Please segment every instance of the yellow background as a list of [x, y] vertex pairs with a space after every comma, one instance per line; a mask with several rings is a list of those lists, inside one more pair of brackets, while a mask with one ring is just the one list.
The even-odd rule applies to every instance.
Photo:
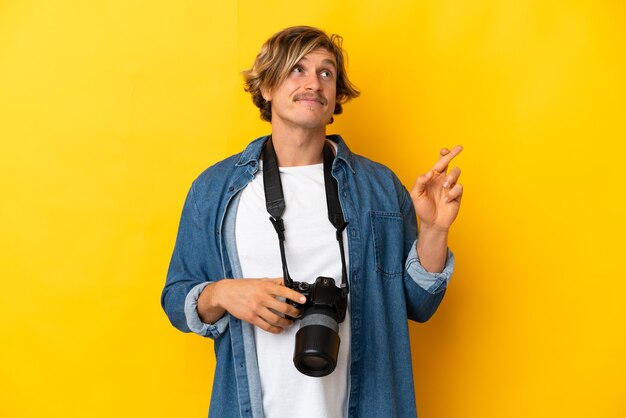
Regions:
[[440, 147], [462, 143], [466, 149], [458, 159], [466, 192], [460, 214], [449, 239], [459, 265], [443, 304], [431, 322], [411, 325], [417, 403], [422, 418], [559, 417], [626, 417], [626, 320], [624, 251], [624, 157], [626, 134], [626, 5], [621, 1], [510, 0], [290, 2], [286, 1], [77, 1], [11, 0], [0, 3], [0, 213], [2, 285], [0, 289], [0, 417], [204, 417], [208, 408], [214, 361], [211, 341], [174, 330], [160, 309], [159, 300], [183, 202], [191, 181], [207, 166], [241, 149], [248, 141], [269, 131], [242, 88], [240, 71], [250, 65], [262, 42], [275, 31], [294, 24], [314, 25], [344, 35], [351, 77], [362, 92], [329, 129], [342, 134], [353, 150], [391, 166], [407, 187], [434, 162]]

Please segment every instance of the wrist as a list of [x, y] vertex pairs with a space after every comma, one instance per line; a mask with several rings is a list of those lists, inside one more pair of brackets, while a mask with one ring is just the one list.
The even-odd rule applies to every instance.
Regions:
[[420, 229], [418, 233], [418, 248], [432, 247], [436, 248], [441, 247], [447, 247], [448, 232], [435, 229]]
[[445, 265], [447, 254], [447, 238], [448, 234], [446, 230], [424, 228], [419, 231], [417, 246], [416, 250], [420, 263], [425, 270], [429, 272], [438, 273], [442, 271]]
[[419, 235], [426, 235], [435, 237], [438, 236], [447, 236], [449, 232], [449, 227], [439, 227], [434, 225], [430, 225], [420, 221], [419, 227], [418, 231]]
[[208, 284], [203, 290], [198, 298], [198, 310], [201, 316], [210, 312], [223, 309], [219, 302], [221, 298], [219, 296], [219, 292], [223, 285], [221, 280], [216, 282]]

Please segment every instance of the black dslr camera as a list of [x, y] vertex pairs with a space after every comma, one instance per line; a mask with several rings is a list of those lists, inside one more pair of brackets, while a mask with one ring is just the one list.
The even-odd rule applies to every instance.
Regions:
[[338, 332], [339, 325], [345, 318], [347, 303], [347, 292], [345, 288], [336, 287], [334, 278], [319, 276], [314, 284], [292, 281], [286, 285], [290, 288], [304, 295], [307, 299], [304, 304], [288, 301], [292, 305], [301, 310], [301, 318], [300, 328], [296, 334], [294, 354], [294, 365], [303, 374], [314, 377], [327, 376], [336, 368], [340, 340]]

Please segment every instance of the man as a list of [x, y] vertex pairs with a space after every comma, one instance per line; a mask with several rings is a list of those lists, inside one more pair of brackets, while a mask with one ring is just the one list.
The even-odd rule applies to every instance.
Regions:
[[[217, 362], [209, 417], [416, 417], [407, 318], [423, 322], [430, 318], [440, 304], [453, 268], [453, 257], [447, 248], [447, 233], [458, 212], [462, 193], [459, 168], [448, 169], [448, 164], [462, 149], [442, 150], [439, 159], [429, 172], [419, 177], [410, 194], [388, 168], [351, 153], [340, 136], [326, 136], [326, 127], [342, 109], [342, 104], [359, 94], [346, 75], [340, 37], [309, 27], [291, 27], [276, 34], [264, 44], [251, 69], [245, 72], [246, 88], [261, 111], [261, 118], [271, 122], [271, 135], [254, 140], [245, 150], [205, 170], [193, 183], [183, 209], [178, 236], [161, 302], [172, 324], [181, 330], [213, 338]], [[313, 284], [318, 276], [334, 278], [338, 289], [346, 263], [348, 282], [340, 288], [347, 291], [348, 305], [344, 320], [337, 320], [340, 341], [334, 371], [322, 377], [312, 377], [299, 372], [293, 364], [294, 343], [300, 324], [301, 305], [308, 301], [302, 293], [284, 285], [287, 273], [296, 280]], [[279, 244], [280, 229], [270, 223], [265, 174], [271, 167], [272, 147], [279, 165], [279, 186], [284, 194], [284, 242]], [[334, 198], [324, 177], [324, 147], [331, 149], [332, 171], [345, 225], [335, 226], [329, 222], [330, 210], [326, 203]], [[417, 240], [416, 214], [421, 223]], [[340, 237], [345, 246], [337, 248]]]

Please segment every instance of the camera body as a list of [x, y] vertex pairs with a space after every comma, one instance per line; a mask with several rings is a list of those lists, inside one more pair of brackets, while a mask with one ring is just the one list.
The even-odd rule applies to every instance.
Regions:
[[285, 285], [308, 298], [304, 304], [288, 301], [295, 307], [301, 310], [300, 321], [300, 328], [296, 334], [296, 338], [293, 361], [296, 367], [303, 374], [314, 377], [319, 377], [328, 375], [335, 369], [340, 342], [337, 325], [345, 319], [347, 307], [347, 291], [335, 285], [335, 280], [329, 277], [319, 276], [313, 284], [293, 281]]
[[306, 297], [306, 302], [302, 304], [289, 300], [288, 302], [293, 306], [302, 311], [301, 317], [295, 319], [304, 318], [311, 308], [320, 309], [328, 309], [334, 313], [332, 315], [339, 324], [344, 320], [347, 307], [347, 296], [343, 296], [343, 290], [335, 285], [335, 279], [328, 277], [318, 276], [313, 284], [302, 282], [293, 281], [286, 286], [298, 292]]

